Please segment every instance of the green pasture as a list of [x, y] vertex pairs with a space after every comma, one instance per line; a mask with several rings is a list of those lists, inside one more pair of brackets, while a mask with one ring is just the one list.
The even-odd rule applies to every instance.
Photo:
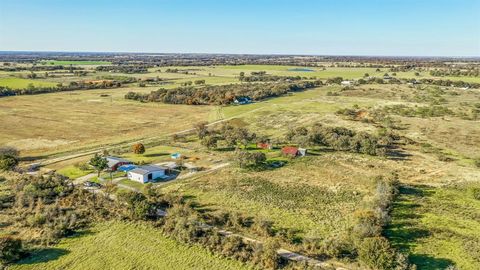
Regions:
[[86, 269], [126, 269], [214, 269], [222, 270], [227, 269], [251, 269], [239, 262], [217, 256], [197, 246], [188, 246], [167, 238], [157, 229], [145, 224], [116, 222], [98, 224], [89, 230], [63, 240], [57, 245], [49, 247], [40, 248], [30, 256], [9, 267], [9, 269], [19, 270], [26, 269], [42, 269], [46, 270], [63, 269], [81, 270]]
[[36, 87], [54, 87], [58, 84], [57, 83], [46, 81], [30, 79], [19, 78], [15, 77], [7, 77], [3, 78], [0, 78], [0, 86], [8, 87], [14, 89], [21, 89], [28, 88], [30, 84]]
[[477, 269], [480, 265], [480, 200], [474, 197], [473, 190], [477, 189], [480, 195], [480, 186], [477, 182], [437, 188], [426, 186], [406, 186], [401, 189], [401, 194], [394, 206], [392, 223], [387, 232], [388, 237], [396, 247], [410, 253], [410, 260], [417, 265], [418, 269], [444, 269], [450, 265], [456, 265], [459, 269], [472, 270]]

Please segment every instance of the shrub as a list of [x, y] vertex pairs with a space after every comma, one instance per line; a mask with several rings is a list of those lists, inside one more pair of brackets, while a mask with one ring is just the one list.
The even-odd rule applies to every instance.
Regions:
[[9, 263], [18, 260], [21, 256], [23, 252], [22, 244], [21, 240], [17, 239], [7, 236], [3, 236], [1, 237], [0, 238], [0, 261], [5, 264], [5, 263]]
[[19, 152], [16, 148], [7, 146], [2, 146], [4, 147], [0, 147], [0, 156], [10, 156], [16, 158], [18, 158], [19, 154]]
[[330, 237], [323, 240], [320, 244], [320, 252], [330, 257], [336, 258], [340, 258], [352, 256], [356, 255], [355, 247], [350, 239], [344, 236], [340, 235], [335, 235]]
[[369, 267], [373, 269], [379, 270], [388, 269], [394, 269], [395, 263], [396, 255], [394, 251], [391, 247], [387, 239], [383, 237], [370, 237], [365, 239], [357, 246], [360, 261]]
[[133, 153], [138, 154], [143, 154], [145, 151], [145, 146], [141, 143], [137, 143], [133, 145], [132, 148]]
[[11, 170], [18, 164], [18, 160], [14, 157], [10, 156], [0, 156], [0, 171], [4, 171]]
[[278, 256], [277, 251], [280, 247], [280, 243], [279, 245], [278, 241], [269, 239], [263, 245], [262, 249], [261, 262], [263, 269], [277, 269], [279, 265], [279, 254]]
[[209, 149], [212, 149], [217, 147], [218, 138], [215, 136], [208, 135], [202, 138], [204, 139], [201, 140], [201, 144]]
[[234, 154], [234, 157], [235, 161], [240, 168], [258, 168], [264, 164], [266, 160], [266, 156], [264, 153], [256, 152], [251, 153], [251, 152], [244, 151], [240, 150], [236, 150]]
[[471, 193], [473, 198], [477, 200], [480, 200], [480, 188], [471, 188]]
[[129, 191], [119, 195], [119, 199], [126, 204], [129, 211], [129, 218], [136, 220], [144, 220], [148, 218], [153, 215], [154, 207], [147, 200], [146, 196], [141, 193], [138, 193], [133, 191]]
[[474, 160], [474, 165], [478, 168], [480, 168], [480, 158], [478, 158]]

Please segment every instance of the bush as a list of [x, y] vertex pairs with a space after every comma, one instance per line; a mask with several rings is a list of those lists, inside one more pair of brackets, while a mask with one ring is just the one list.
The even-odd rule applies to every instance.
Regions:
[[22, 244], [21, 240], [17, 239], [7, 236], [3, 236], [1, 237], [0, 238], [0, 261], [5, 264], [5, 263], [9, 263], [18, 260], [21, 256], [23, 252]]
[[145, 146], [141, 143], [137, 143], [133, 145], [132, 148], [133, 153], [138, 154], [143, 154], [145, 151]]
[[355, 247], [353, 244], [351, 239], [347, 239], [347, 237], [339, 235], [341, 236], [332, 236], [323, 240], [320, 245], [320, 252], [330, 257], [337, 258], [342, 258], [356, 255]]
[[0, 156], [0, 171], [5, 171], [12, 170], [18, 164], [18, 160], [14, 157], [10, 156]]
[[387, 239], [383, 237], [370, 237], [364, 239], [357, 248], [360, 261], [369, 267], [373, 269], [379, 270], [388, 269], [393, 269], [395, 265], [395, 261], [396, 257], [395, 251], [391, 248], [389, 243]]
[[480, 168], [480, 158], [478, 158], [474, 160], [474, 165], [478, 168]]
[[253, 152], [253, 153], [245, 151], [240, 150], [236, 150], [234, 154], [235, 155], [234, 157], [235, 161], [240, 168], [251, 168], [253, 169], [261, 167], [265, 163], [266, 159], [266, 155], [263, 153], [257, 152]]
[[264, 243], [262, 248], [261, 263], [263, 269], [277, 269], [279, 265], [279, 256], [276, 251], [280, 248], [280, 244], [275, 240], [269, 240]]
[[0, 147], [0, 156], [10, 156], [16, 158], [18, 158], [19, 154], [19, 152], [16, 148], [7, 146], [2, 146], [4, 147]]
[[477, 200], [480, 200], [480, 188], [471, 188], [471, 193], [473, 198]]

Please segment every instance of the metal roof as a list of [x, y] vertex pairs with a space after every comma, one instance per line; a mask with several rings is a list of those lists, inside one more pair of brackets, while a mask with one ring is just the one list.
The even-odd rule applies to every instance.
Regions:
[[112, 167], [116, 164], [121, 162], [126, 163], [132, 163], [132, 162], [126, 159], [120, 158], [119, 157], [107, 156], [106, 159], [108, 163], [109, 168], [110, 167]]
[[149, 173], [151, 173], [157, 171], [163, 171], [169, 169], [167, 168], [162, 166], [146, 165], [144, 166], [140, 166], [135, 169], [131, 170], [130, 172], [143, 175]]

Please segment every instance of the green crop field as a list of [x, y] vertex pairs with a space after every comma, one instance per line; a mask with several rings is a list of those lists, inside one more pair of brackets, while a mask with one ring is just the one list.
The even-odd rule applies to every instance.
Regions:
[[204, 249], [195, 246], [189, 247], [169, 239], [156, 229], [148, 225], [115, 222], [100, 224], [89, 230], [64, 240], [58, 245], [41, 249], [29, 257], [9, 267], [9, 269], [53, 269], [135, 269], [250, 269], [238, 262], [212, 255]]
[[8, 87], [14, 89], [19, 89], [28, 88], [30, 84], [36, 87], [55, 87], [56, 83], [51, 82], [47, 81], [28, 79], [9, 77], [5, 77], [7, 78], [0, 78], [0, 88], [1, 86]]

